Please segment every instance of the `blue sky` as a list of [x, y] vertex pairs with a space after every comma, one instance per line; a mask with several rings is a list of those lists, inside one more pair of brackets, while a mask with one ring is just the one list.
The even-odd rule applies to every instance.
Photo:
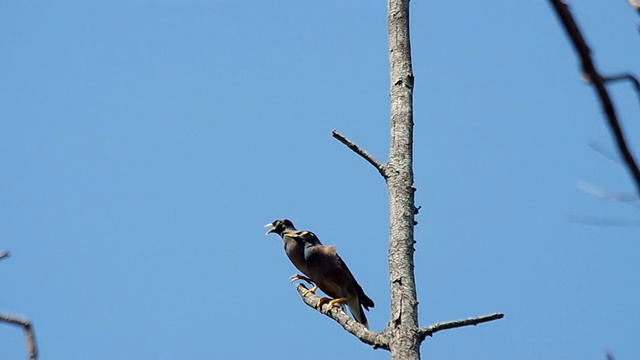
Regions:
[[[390, 316], [386, 257], [388, 212], [385, 184], [373, 168], [329, 136], [335, 128], [384, 161], [388, 155], [389, 122], [386, 3], [382, 1], [104, 1], [0, 2], [0, 166], [0, 246], [14, 255], [0, 263], [0, 310], [32, 318], [43, 359], [182, 359], [325, 358], [386, 359], [389, 354], [369, 348], [303, 304], [287, 278], [294, 273], [276, 236], [264, 237], [264, 223], [286, 216], [336, 247], [376, 306], [367, 316], [373, 330], [382, 331]], [[581, 181], [613, 192], [630, 193], [634, 188], [625, 169], [593, 149], [590, 144], [615, 152], [592, 89], [579, 80], [578, 61], [547, 2], [412, 2], [411, 26], [415, 77], [415, 169], [418, 206], [416, 269], [421, 325], [501, 311], [507, 316], [498, 322], [439, 333], [421, 346], [426, 359], [603, 359], [608, 348], [620, 359], [638, 358], [640, 345], [637, 340], [640, 215], [637, 205], [598, 199], [577, 188]], [[639, 19], [624, 2], [584, 1], [571, 3], [603, 73], [639, 70]], [[611, 87], [625, 128], [638, 155], [640, 129], [637, 99], [626, 84]], [[0, 326], [0, 346], [6, 359], [23, 359], [25, 351], [23, 333], [14, 327]], [[632, 226], [605, 226], [602, 219], [611, 219]]]

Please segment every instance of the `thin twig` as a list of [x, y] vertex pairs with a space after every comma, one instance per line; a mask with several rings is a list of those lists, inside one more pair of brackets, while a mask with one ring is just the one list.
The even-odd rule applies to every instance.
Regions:
[[432, 336], [438, 331], [473, 325], [474, 326], [483, 323], [501, 319], [505, 316], [501, 313], [495, 313], [493, 314], [485, 315], [477, 317], [460, 320], [451, 321], [442, 323], [438, 323], [425, 327], [419, 329], [420, 341], [422, 341], [428, 336]]
[[[581, 190], [592, 196], [608, 201], [622, 203], [626, 205], [630, 206], [636, 209], [636, 210], [640, 210], [640, 198], [636, 193], [628, 194], [609, 192], [590, 184], [586, 182], [581, 182], [576, 186]], [[579, 220], [573, 222], [583, 222]], [[604, 221], [610, 223], [612, 221]], [[629, 223], [624, 221], [621, 223]]]
[[0, 322], [4, 322], [20, 326], [25, 329], [29, 359], [33, 360], [37, 359], [37, 350], [33, 328], [31, 323], [27, 319], [6, 314], [0, 313]]
[[342, 135], [338, 131], [334, 130], [332, 132], [332, 136], [364, 159], [376, 168], [381, 175], [386, 179], [387, 178], [386, 169], [386, 165], [380, 162], [374, 157], [366, 151]]
[[608, 82], [627, 81], [631, 82], [637, 95], [639, 100], [640, 100], [640, 82], [636, 77], [629, 73], [624, 73], [626, 74], [620, 74], [603, 78], [604, 81], [608, 83]]
[[590, 147], [594, 150], [599, 153], [606, 158], [619, 165], [624, 167], [624, 166], [619, 159], [616, 154], [613, 153], [609, 151], [594, 141], [590, 141], [588, 144], [589, 148]]
[[591, 57], [590, 50], [569, 10], [568, 6], [561, 0], [550, 0], [551, 3], [560, 21], [564, 27], [582, 63], [582, 69], [583, 75], [592, 83], [595, 88], [602, 107], [614, 136], [618, 149], [628, 168], [631, 173], [638, 191], [640, 194], [640, 171], [628, 147], [624, 138], [624, 134], [619, 124], [615, 109], [605, 86], [605, 80], [597, 71]]
[[581, 182], [577, 184], [577, 188], [595, 197], [610, 201], [617, 202], [631, 202], [640, 200], [639, 196], [636, 194], [621, 194], [609, 192], [590, 184], [586, 182]]
[[0, 260], [2, 260], [2, 259], [10, 257], [11, 255], [9, 251], [2, 251], [4, 252], [0, 252]]
[[[368, 330], [361, 324], [350, 318], [345, 312], [340, 309], [334, 309], [327, 311], [327, 306], [325, 303], [320, 310], [320, 312], [338, 323], [347, 331], [364, 343], [370, 345], [375, 349], [382, 349], [389, 350], [389, 337], [384, 333], [379, 333]], [[309, 293], [304, 296], [301, 295], [308, 289], [302, 284], [298, 284], [296, 288], [306, 305], [307, 305], [315, 309], [317, 302], [320, 298], [314, 294]]]

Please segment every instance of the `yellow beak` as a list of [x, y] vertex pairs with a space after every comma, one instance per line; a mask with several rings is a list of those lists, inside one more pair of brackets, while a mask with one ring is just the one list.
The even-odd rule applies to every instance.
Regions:
[[264, 234], [267, 235], [268, 235], [272, 233], [272, 232], [275, 228], [276, 227], [272, 224], [274, 223], [268, 223], [270, 224], [266, 224], [265, 227], [269, 227], [273, 228], [271, 229]]

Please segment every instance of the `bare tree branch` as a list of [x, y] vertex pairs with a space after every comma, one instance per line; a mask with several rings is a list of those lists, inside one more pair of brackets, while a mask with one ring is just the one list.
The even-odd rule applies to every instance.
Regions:
[[11, 255], [9, 251], [2, 251], [4, 252], [0, 252], [0, 260], [2, 260], [2, 259], [10, 257]]
[[595, 88], [603, 110], [607, 118], [609, 126], [615, 138], [618, 149], [622, 156], [627, 167], [631, 173], [638, 191], [640, 194], [640, 171], [626, 143], [623, 132], [618, 121], [617, 114], [605, 85], [606, 79], [599, 74], [591, 58], [591, 52], [575, 21], [572, 16], [568, 6], [561, 0], [549, 0], [566, 31], [582, 63], [582, 68], [583, 76], [588, 79]]
[[380, 162], [374, 157], [366, 151], [342, 135], [336, 130], [332, 130], [332, 136], [364, 159], [376, 168], [381, 175], [386, 179], [387, 178], [386, 169], [386, 165]]
[[14, 316], [6, 314], [0, 313], [0, 322], [4, 322], [20, 326], [25, 329], [29, 359], [33, 360], [37, 359], [37, 350], [34, 333], [31, 323], [27, 319]]
[[438, 323], [425, 327], [419, 329], [419, 338], [422, 342], [427, 336], [431, 336], [437, 332], [442, 330], [446, 330], [461, 327], [474, 325], [473, 326], [483, 323], [501, 319], [505, 316], [501, 313], [495, 313], [493, 314], [485, 315], [477, 317], [460, 320], [451, 321], [442, 323]]
[[602, 79], [607, 83], [612, 82], [610, 83], [621, 81], [629, 81], [633, 86], [637, 96], [639, 96], [638, 97], [640, 101], [640, 82], [636, 77], [629, 73], [624, 73], [626, 74], [621, 74], [610, 76]]
[[[325, 304], [321, 307], [320, 312], [340, 324], [345, 330], [353, 335], [366, 344], [373, 346], [374, 349], [382, 349], [389, 350], [389, 337], [384, 333], [379, 333], [368, 330], [361, 324], [352, 319], [343, 311], [339, 309], [333, 309], [327, 312], [327, 305]], [[302, 284], [298, 284], [296, 288], [298, 292], [301, 296], [305, 304], [315, 309], [317, 303], [320, 298], [314, 294], [308, 293], [304, 296], [302, 296], [307, 288]]]

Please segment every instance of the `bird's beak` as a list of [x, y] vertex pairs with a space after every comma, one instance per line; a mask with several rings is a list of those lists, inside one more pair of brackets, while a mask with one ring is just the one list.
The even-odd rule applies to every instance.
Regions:
[[265, 234], [266, 235], [268, 235], [272, 233], [275, 229], [275, 227], [273, 223], [268, 223], [270, 224], [266, 224], [265, 227], [267, 227], [272, 228], [268, 230]]

